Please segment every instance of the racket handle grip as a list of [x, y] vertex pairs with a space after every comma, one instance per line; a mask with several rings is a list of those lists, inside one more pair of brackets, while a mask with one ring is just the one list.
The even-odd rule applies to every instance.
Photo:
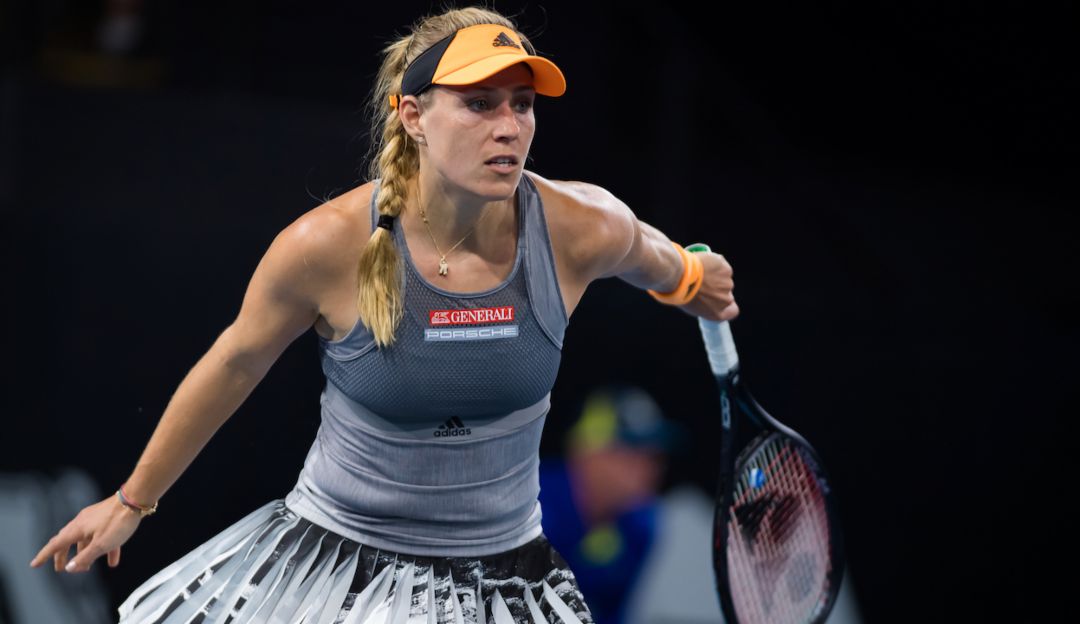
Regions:
[[[698, 317], [699, 324], [702, 334], [706, 352], [713, 374], [718, 377], [727, 375], [738, 363], [738, 357], [730, 327], [729, 321], [714, 321]], [[694, 243], [685, 248], [691, 252], [707, 252], [711, 251], [708, 245], [701, 243]]]

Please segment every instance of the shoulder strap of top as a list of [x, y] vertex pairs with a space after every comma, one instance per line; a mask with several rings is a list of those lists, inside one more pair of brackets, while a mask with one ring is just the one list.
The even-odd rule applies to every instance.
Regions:
[[371, 232], [374, 233], [378, 220], [377, 201], [380, 184], [380, 179], [375, 179], [374, 181], [370, 203], [371, 220]]
[[539, 191], [527, 174], [522, 173], [523, 184], [519, 191], [526, 193], [523, 208], [525, 223], [524, 231], [526, 260], [525, 265], [529, 298], [535, 315], [543, 330], [558, 348], [562, 348], [565, 329], [568, 323], [568, 318], [558, 282], [555, 267], [554, 253]]

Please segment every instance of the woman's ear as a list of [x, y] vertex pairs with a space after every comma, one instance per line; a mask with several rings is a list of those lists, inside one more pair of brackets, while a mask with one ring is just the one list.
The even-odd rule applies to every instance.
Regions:
[[406, 132], [415, 140], [419, 143], [424, 144], [423, 137], [423, 132], [421, 120], [422, 114], [422, 104], [417, 96], [408, 95], [402, 97], [397, 109], [400, 120]]

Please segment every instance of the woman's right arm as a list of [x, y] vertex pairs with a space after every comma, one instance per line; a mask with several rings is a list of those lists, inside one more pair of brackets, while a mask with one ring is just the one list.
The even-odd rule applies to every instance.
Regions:
[[[288, 345], [314, 324], [319, 314], [320, 293], [332, 282], [332, 265], [323, 260], [329, 258], [326, 222], [315, 210], [303, 216], [278, 234], [260, 261], [250, 281], [238, 315], [186, 375], [171, 398], [155, 430], [124, 487], [124, 495], [141, 505], [153, 504], [171, 487], [224, 422], [239, 408]], [[141, 516], [126, 507], [114, 495], [84, 509], [44, 546], [30, 564], [36, 568], [52, 556], [55, 570], [86, 571], [96, 558], [107, 553], [110, 567], [119, 563], [120, 546], [134, 533]], [[70, 546], [77, 545], [78, 554], [65, 569]]]

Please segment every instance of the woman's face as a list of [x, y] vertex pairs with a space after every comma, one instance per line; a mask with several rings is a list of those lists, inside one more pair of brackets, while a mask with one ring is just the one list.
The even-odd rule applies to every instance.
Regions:
[[[460, 86], [435, 86], [431, 103], [416, 120], [420, 133], [426, 141], [426, 147], [421, 148], [422, 166], [432, 167], [445, 182], [490, 201], [512, 196], [518, 184], [535, 131], [533, 104], [536, 97], [531, 70], [523, 63], [518, 63], [478, 83]], [[491, 164], [491, 158], [509, 155], [514, 161], [509, 165]]]

